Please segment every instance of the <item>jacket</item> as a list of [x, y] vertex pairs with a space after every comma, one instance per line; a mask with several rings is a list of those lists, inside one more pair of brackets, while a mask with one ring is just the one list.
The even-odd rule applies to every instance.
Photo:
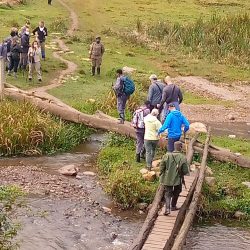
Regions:
[[41, 50], [41, 48], [37, 48], [35, 51], [31, 46], [28, 51], [28, 62], [31, 63], [35, 63], [40, 62]]
[[34, 36], [37, 32], [38, 39], [40, 43], [45, 42], [46, 38], [46, 36], [48, 36], [47, 28], [45, 27], [42, 28], [38, 27], [34, 29], [32, 33], [33, 33]]
[[189, 123], [187, 119], [183, 116], [181, 112], [177, 110], [173, 110], [168, 114], [166, 119], [163, 125], [159, 130], [159, 134], [163, 132], [167, 129], [168, 129], [168, 138], [177, 138], [181, 137], [182, 131], [182, 127], [184, 124], [184, 133], [188, 131], [189, 129]]
[[158, 131], [161, 126], [162, 126], [161, 122], [157, 119], [158, 118], [150, 114], [144, 118], [145, 128], [145, 134], [144, 139], [147, 140], [157, 140], [159, 139], [158, 135]]
[[100, 59], [103, 55], [105, 51], [104, 45], [101, 43], [99, 43], [93, 42], [90, 47], [90, 51], [89, 52], [91, 59]]
[[178, 102], [180, 105], [181, 101], [182, 103], [183, 97], [182, 93], [179, 87], [173, 84], [172, 84], [164, 87], [162, 95], [162, 100], [161, 98], [160, 107], [158, 108], [162, 108], [164, 104], [165, 103], [169, 104], [173, 102]]
[[164, 155], [162, 160], [160, 164], [160, 183], [163, 185], [172, 186], [176, 186], [181, 184], [182, 180], [181, 181], [181, 176], [187, 175], [189, 172], [188, 166], [186, 158], [182, 153], [175, 151], [172, 153], [168, 153]]
[[10, 56], [11, 54], [12, 59], [17, 60], [21, 59], [20, 58], [21, 48], [19, 44], [12, 44], [10, 48]]
[[30, 40], [29, 35], [23, 34], [21, 38], [21, 45], [22, 53], [28, 53], [29, 47], [29, 38]]
[[165, 86], [165, 84], [161, 82], [157, 81], [153, 83], [152, 83], [149, 88], [148, 94], [148, 98], [147, 98], [151, 105], [155, 107], [156, 107], [156, 105], [160, 103], [162, 98], [163, 89]]

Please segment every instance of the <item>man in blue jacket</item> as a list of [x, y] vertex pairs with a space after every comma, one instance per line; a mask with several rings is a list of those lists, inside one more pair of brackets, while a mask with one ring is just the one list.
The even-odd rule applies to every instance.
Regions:
[[169, 109], [170, 113], [167, 117], [162, 127], [159, 129], [158, 134], [160, 134], [164, 132], [166, 130], [168, 130], [168, 150], [169, 152], [173, 152], [174, 150], [174, 143], [179, 140], [182, 134], [182, 128], [184, 125], [184, 133], [186, 133], [189, 129], [189, 123], [185, 116], [180, 112], [181, 111], [176, 110], [175, 105], [172, 103], [169, 104]]

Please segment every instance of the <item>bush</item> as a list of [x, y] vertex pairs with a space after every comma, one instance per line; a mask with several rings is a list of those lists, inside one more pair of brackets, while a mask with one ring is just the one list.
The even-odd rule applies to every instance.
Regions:
[[65, 20], [64, 20], [60, 18], [56, 18], [50, 25], [50, 30], [54, 32], [61, 33], [65, 33], [67, 30], [67, 26]]
[[8, 101], [1, 102], [0, 117], [0, 156], [21, 155], [40, 155], [46, 153], [50, 154], [55, 152], [68, 150], [77, 145], [89, 135], [90, 130], [85, 127], [86, 126], [67, 123], [55, 118], [49, 114], [42, 113], [35, 107], [28, 103]]
[[18, 225], [13, 224], [9, 216], [15, 205], [17, 205], [17, 199], [19, 198], [23, 195], [21, 191], [17, 188], [13, 186], [0, 186], [0, 204], [1, 208], [0, 217], [0, 249], [3, 250], [10, 250], [17, 246], [15, 245], [17, 244], [13, 244], [12, 240], [17, 234]]
[[115, 202], [124, 208], [134, 207], [140, 202], [145, 202], [150, 203], [152, 200], [156, 191], [157, 186], [157, 182], [154, 183], [150, 182], [144, 181], [139, 171], [142, 167], [142, 164], [136, 163], [134, 160], [134, 142], [132, 139], [112, 133], [110, 133], [108, 137], [107, 141], [104, 147], [101, 151], [99, 155], [98, 162], [98, 166], [99, 170], [104, 177], [106, 182], [104, 184], [106, 192], [111, 195]]

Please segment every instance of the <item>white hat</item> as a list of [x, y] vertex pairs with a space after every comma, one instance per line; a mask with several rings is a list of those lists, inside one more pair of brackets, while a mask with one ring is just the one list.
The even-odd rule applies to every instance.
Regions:
[[155, 74], [151, 74], [153, 75], [150, 75], [149, 79], [152, 80], [152, 79], [157, 80], [157, 75]]

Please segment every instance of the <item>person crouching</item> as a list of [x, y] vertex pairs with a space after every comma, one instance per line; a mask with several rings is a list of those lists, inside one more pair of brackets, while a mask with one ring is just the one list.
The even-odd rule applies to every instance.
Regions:
[[29, 49], [28, 53], [29, 71], [29, 81], [31, 81], [32, 80], [34, 69], [37, 73], [38, 81], [40, 82], [42, 81], [41, 70], [40, 55], [41, 57], [41, 49], [39, 45], [38, 47], [38, 42], [36, 41], [34, 41]]
[[178, 198], [182, 190], [182, 184], [184, 184], [183, 179], [184, 181], [184, 175], [187, 175], [189, 172], [187, 160], [185, 156], [181, 153], [182, 145], [183, 144], [179, 141], [178, 141], [174, 143], [174, 152], [168, 152], [164, 155], [160, 165], [160, 183], [165, 186], [165, 198], [166, 206], [165, 210], [164, 215], [169, 215], [171, 210], [172, 211], [179, 210], [176, 206]]

